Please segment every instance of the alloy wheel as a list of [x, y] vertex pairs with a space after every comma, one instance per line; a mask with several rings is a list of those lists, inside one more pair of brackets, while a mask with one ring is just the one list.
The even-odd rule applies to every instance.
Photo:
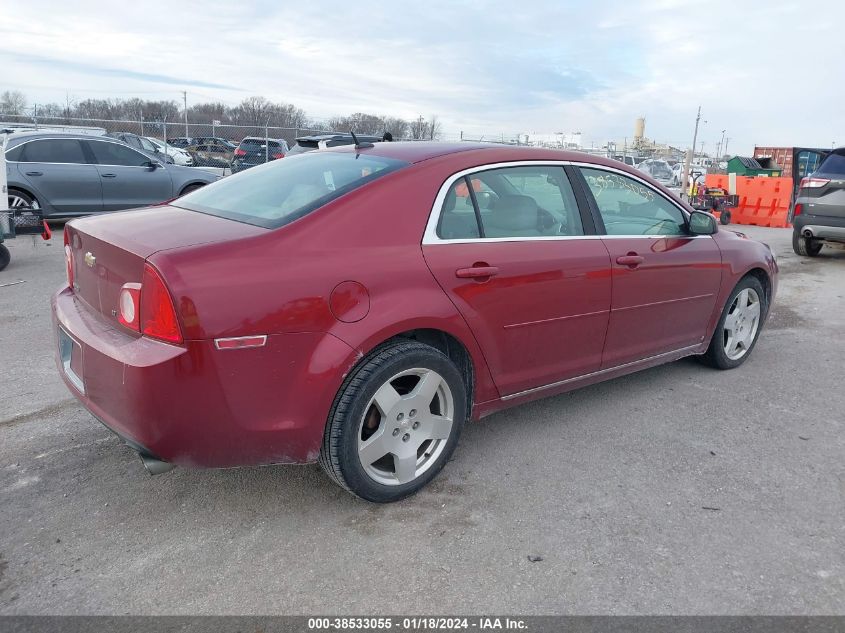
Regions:
[[30, 201], [14, 193], [8, 193], [8, 209], [38, 209], [39, 207], [38, 203], [34, 200]]
[[384, 383], [376, 392], [366, 408], [358, 429], [357, 441], [359, 461], [367, 475], [378, 483], [395, 486], [409, 483], [427, 471], [436, 461], [445, 448], [452, 430], [454, 415], [454, 398], [446, 380], [438, 373], [430, 369], [414, 368], [400, 372]]
[[736, 297], [725, 319], [723, 329], [723, 341], [725, 354], [731, 360], [737, 360], [747, 354], [755, 339], [760, 324], [761, 310], [760, 297], [753, 288], [744, 288]]

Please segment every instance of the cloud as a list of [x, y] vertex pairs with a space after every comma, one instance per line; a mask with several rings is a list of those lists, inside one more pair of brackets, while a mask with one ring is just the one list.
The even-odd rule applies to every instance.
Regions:
[[155, 84], [169, 84], [181, 86], [229, 90], [243, 90], [233, 86], [217, 83], [202, 81], [190, 78], [179, 78], [161, 74], [135, 71], [126, 69], [104, 67], [96, 64], [24, 54], [12, 53], [0, 50], [0, 59], [5, 58], [6, 63], [16, 63], [31, 66], [38, 66], [47, 67], [49, 72], [64, 73], [70, 72], [91, 77], [114, 78], [133, 81], [147, 82]]
[[184, 88], [190, 101], [218, 100], [233, 104], [249, 93], [296, 104], [318, 119], [360, 110], [406, 117], [439, 114], [447, 132], [477, 134], [578, 131], [595, 144], [632, 135], [635, 117], [646, 116], [648, 137], [688, 147], [698, 104], [703, 110], [700, 139], [712, 150], [725, 128], [736, 150], [750, 152], [754, 144], [830, 145], [845, 123], [841, 105], [845, 91], [834, 70], [845, 49], [836, 27], [845, 19], [845, 3], [819, 0], [811, 13], [801, 3], [737, 2], [730, 0], [605, 0], [600, 3], [541, 1], [522, 3], [477, 0], [400, 3], [368, 0], [311, 3], [239, 2], [177, 3], [158, 0], [115, 8], [111, 3], [87, 0], [62, 5], [49, 0], [31, 0], [7, 13], [0, 30], [3, 88], [19, 88], [38, 100], [63, 101], [67, 92], [78, 98], [146, 95], [150, 98], [179, 99]]

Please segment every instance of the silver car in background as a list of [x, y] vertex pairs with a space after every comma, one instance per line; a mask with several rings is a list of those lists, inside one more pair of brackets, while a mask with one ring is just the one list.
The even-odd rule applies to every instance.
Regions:
[[656, 159], [650, 159], [642, 161], [636, 168], [647, 174], [664, 186], [670, 186], [672, 183], [672, 170], [667, 161]]
[[207, 171], [165, 163], [110, 137], [44, 132], [15, 132], [7, 138], [5, 151], [9, 208], [26, 206], [42, 209], [45, 217], [69, 217], [145, 206], [170, 200], [218, 179], [218, 176]]

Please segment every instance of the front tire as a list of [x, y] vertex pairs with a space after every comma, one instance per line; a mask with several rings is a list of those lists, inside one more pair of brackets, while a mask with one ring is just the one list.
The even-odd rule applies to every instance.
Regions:
[[720, 223], [723, 225], [729, 225], [731, 218], [731, 212], [728, 210], [723, 210], [720, 214]]
[[414, 341], [395, 341], [378, 348], [347, 377], [336, 398], [328, 419], [319, 460], [322, 467], [336, 483], [365, 500], [380, 503], [396, 501], [417, 492], [436, 476], [454, 451], [467, 416], [467, 394], [462, 374], [447, 356], [433, 347]]
[[4, 270], [10, 262], [11, 257], [8, 248], [4, 245], [0, 243], [0, 271]]
[[699, 358], [707, 365], [720, 369], [731, 369], [739, 366], [749, 357], [757, 341], [764, 320], [768, 310], [765, 293], [762, 285], [758, 279], [752, 276], [747, 276], [740, 281], [729, 296], [706, 353]]
[[820, 252], [823, 245], [821, 241], [806, 237], [802, 235], [797, 231], [793, 231], [792, 242], [794, 252], [801, 256], [816, 257]]

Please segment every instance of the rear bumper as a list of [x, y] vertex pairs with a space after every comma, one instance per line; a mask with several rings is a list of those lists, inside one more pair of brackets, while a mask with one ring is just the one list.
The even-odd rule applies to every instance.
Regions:
[[130, 446], [164, 461], [183, 466], [224, 467], [277, 463], [303, 463], [317, 460], [328, 413], [343, 376], [356, 360], [355, 351], [335, 337], [321, 332], [269, 335], [265, 347], [239, 350], [216, 350], [213, 341], [187, 341], [182, 347], [135, 336], [88, 309], [67, 287], [54, 295], [52, 303], [55, 337], [61, 327], [79, 347], [74, 372], [68, 372], [57, 342], [56, 357], [59, 372], [69, 389], [96, 418], [127, 441]]
[[845, 217], [825, 216], [803, 213], [794, 218], [793, 226], [795, 231], [801, 234], [809, 231], [814, 238], [841, 241], [845, 241]]

